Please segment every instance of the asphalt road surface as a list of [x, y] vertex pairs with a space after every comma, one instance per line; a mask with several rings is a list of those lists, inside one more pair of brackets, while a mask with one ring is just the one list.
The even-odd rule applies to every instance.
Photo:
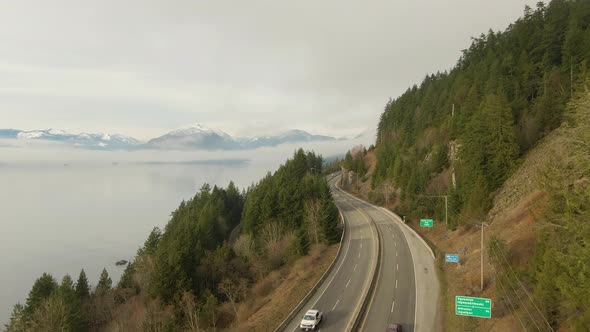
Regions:
[[382, 211], [362, 201], [355, 201], [354, 205], [364, 210], [375, 222], [381, 235], [381, 240], [383, 251], [380, 270], [375, 288], [374, 295], [368, 308], [368, 312], [363, 327], [363, 331], [385, 331], [385, 327], [390, 323], [402, 324], [404, 331], [414, 331], [415, 307], [415, 297], [416, 293], [413, 261], [409, 246], [399, 225], [392, 222], [391, 218]]
[[366, 213], [376, 224], [381, 237], [382, 255], [380, 269], [373, 297], [370, 301], [361, 331], [384, 331], [388, 323], [402, 324], [404, 331], [426, 332], [441, 331], [442, 327], [436, 323], [439, 316], [439, 298], [440, 288], [434, 265], [434, 255], [432, 251], [420, 236], [409, 227], [403, 223], [400, 217], [388, 210], [351, 197], [351, 203]]
[[359, 307], [370, 282], [372, 274], [371, 268], [376, 258], [375, 247], [379, 240], [375, 230], [379, 233], [382, 249], [382, 255], [375, 288], [360, 330], [369, 332], [384, 331], [388, 323], [402, 324], [404, 332], [437, 331], [441, 329], [435, 324], [439, 308], [439, 286], [434, 267], [434, 256], [424, 241], [396, 215], [384, 209], [370, 204], [337, 189], [334, 183], [341, 177], [335, 177], [330, 182], [336, 204], [343, 215], [347, 231], [342, 243], [341, 253], [331, 272], [318, 289], [289, 324], [284, 331], [292, 332], [298, 330], [300, 321], [306, 311], [310, 309], [316, 309], [322, 311], [324, 315], [323, 321], [318, 330], [339, 332], [344, 331], [349, 327], [354, 313]]
[[341, 252], [332, 270], [323, 283], [284, 330], [290, 332], [299, 330], [299, 324], [305, 312], [310, 309], [316, 309], [323, 312], [323, 320], [319, 327], [319, 331], [329, 331], [340, 332], [345, 331], [352, 318], [354, 311], [361, 302], [363, 291], [370, 283], [372, 260], [375, 260], [374, 249], [377, 242], [376, 235], [371, 226], [369, 217], [352, 204], [352, 199], [334, 187], [338, 177], [330, 181], [335, 201], [344, 218], [346, 232], [342, 244]]

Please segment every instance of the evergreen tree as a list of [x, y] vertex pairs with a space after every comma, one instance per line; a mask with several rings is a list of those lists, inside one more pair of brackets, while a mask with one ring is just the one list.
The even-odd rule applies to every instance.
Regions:
[[307, 231], [304, 227], [300, 227], [297, 232], [297, 253], [300, 255], [307, 255], [309, 251], [309, 245], [310, 245]]
[[75, 292], [78, 297], [78, 298], [83, 299], [87, 298], [90, 294], [90, 288], [87, 277], [85, 273], [84, 269], [82, 269], [79, 275], [75, 288]]
[[55, 279], [49, 274], [43, 273], [41, 277], [36, 280], [30, 292], [26, 301], [25, 312], [29, 315], [31, 314], [41, 305], [42, 301], [50, 297], [57, 289], [58, 285]]
[[135, 272], [135, 267], [134, 263], [130, 262], [129, 262], [126, 267], [123, 273], [117, 286], [119, 288], [133, 288], [133, 275]]
[[66, 274], [63, 278], [61, 283], [58, 289], [57, 294], [63, 301], [67, 315], [67, 324], [71, 327], [73, 331], [79, 331], [83, 329], [84, 325], [85, 316], [81, 308], [81, 301], [76, 292], [72, 278]]
[[5, 325], [5, 332], [24, 332], [29, 330], [27, 316], [26, 318], [25, 313], [24, 306], [20, 304], [16, 304], [13, 308], [12, 313], [10, 317], [9, 323]]
[[320, 223], [322, 231], [322, 236], [328, 244], [337, 243], [340, 239], [340, 231], [338, 227], [339, 223], [339, 213], [337, 208], [334, 203], [333, 198], [327, 183], [322, 186], [321, 197], [322, 207], [320, 211]]
[[109, 276], [107, 271], [105, 267], [101, 273], [96, 289], [96, 293], [101, 294], [105, 293], [111, 289], [112, 285], [112, 280]]
[[502, 95], [490, 95], [485, 100], [482, 107], [482, 112], [486, 114], [488, 128], [490, 133], [489, 140], [486, 145], [486, 149], [490, 156], [488, 162], [486, 175], [489, 179], [489, 183], [493, 189], [498, 188], [503, 182], [515, 164], [518, 156], [519, 149], [516, 137], [512, 112], [504, 96]]
[[158, 227], [154, 227], [150, 233], [148, 237], [144, 243], [144, 246], [138, 250], [137, 255], [137, 256], [146, 255], [153, 255], [155, 252], [162, 235], [161, 231]]
[[68, 297], [71, 295], [75, 295], [75, 293], [74, 284], [72, 279], [67, 273], [62, 279], [62, 281], [59, 287], [59, 292], [66, 295]]

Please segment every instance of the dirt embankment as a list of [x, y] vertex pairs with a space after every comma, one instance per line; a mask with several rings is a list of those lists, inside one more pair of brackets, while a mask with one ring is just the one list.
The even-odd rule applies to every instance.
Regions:
[[[270, 274], [253, 286], [253, 292], [255, 296], [251, 299], [240, 304], [238, 311], [238, 318], [242, 322], [232, 331], [273, 331], [302, 299], [321, 277], [332, 261], [337, 253], [339, 244], [328, 247], [322, 246], [314, 246], [309, 255], [299, 259], [292, 264]], [[314, 266], [314, 269], [309, 269], [308, 266]]]
[[[460, 253], [461, 265], [441, 262], [440, 266], [447, 283], [444, 305], [447, 330], [512, 331], [523, 330], [519, 317], [527, 324], [525, 310], [531, 310], [532, 320], [543, 321], [535, 312], [531, 301], [527, 294], [532, 291], [519, 282], [522, 276], [518, 277], [518, 270], [525, 270], [533, 257], [536, 244], [536, 231], [540, 225], [549, 196], [541, 190], [541, 177], [562, 144], [563, 136], [561, 130], [556, 130], [545, 138], [538, 146], [531, 150], [511, 176], [500, 189], [494, 199], [492, 207], [483, 221], [490, 226], [484, 227], [483, 278], [484, 288], [481, 292], [481, 228], [471, 225], [463, 225], [455, 231], [447, 231], [443, 224], [439, 224], [429, 232], [425, 232], [413, 222], [412, 226], [435, 245], [441, 253]], [[454, 312], [454, 295], [463, 295], [492, 298], [492, 319], [479, 319], [456, 316]], [[489, 241], [493, 236], [506, 242], [505, 256], [489, 246]], [[506, 271], [499, 271], [490, 261], [490, 256], [495, 257]], [[502, 272], [512, 276], [511, 281], [501, 277]]]

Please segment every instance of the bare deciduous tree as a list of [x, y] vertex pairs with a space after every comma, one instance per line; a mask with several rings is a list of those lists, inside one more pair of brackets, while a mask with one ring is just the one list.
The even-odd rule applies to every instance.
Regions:
[[308, 234], [310, 239], [312, 243], [320, 243], [320, 213], [322, 207], [318, 199], [313, 199], [305, 202], [304, 208], [305, 210], [305, 217]]
[[231, 304], [237, 318], [238, 311], [236, 303], [241, 300], [244, 296], [247, 290], [247, 282], [245, 279], [241, 279], [237, 282], [227, 278], [224, 278], [218, 286], [219, 291], [223, 293], [227, 298]]
[[284, 231], [283, 225], [276, 221], [271, 221], [266, 223], [264, 227], [262, 228], [260, 237], [264, 244], [266, 248], [272, 248], [274, 244], [275, 244], [281, 241]]
[[36, 309], [32, 316], [32, 331], [68, 331], [72, 329], [69, 323], [68, 307], [63, 298], [59, 296], [53, 295], [43, 301], [40, 307]]
[[199, 324], [198, 313], [198, 309], [193, 295], [189, 292], [184, 292], [182, 298], [183, 311], [187, 320], [188, 330], [192, 332], [200, 331]]
[[254, 242], [250, 234], [245, 233], [240, 235], [236, 241], [233, 246], [234, 251], [240, 256], [250, 260], [254, 257], [256, 253], [255, 251]]

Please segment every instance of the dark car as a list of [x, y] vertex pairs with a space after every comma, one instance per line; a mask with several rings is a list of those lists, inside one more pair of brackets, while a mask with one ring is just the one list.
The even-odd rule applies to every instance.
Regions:
[[399, 324], [389, 324], [386, 328], [386, 332], [402, 332], [402, 326]]

